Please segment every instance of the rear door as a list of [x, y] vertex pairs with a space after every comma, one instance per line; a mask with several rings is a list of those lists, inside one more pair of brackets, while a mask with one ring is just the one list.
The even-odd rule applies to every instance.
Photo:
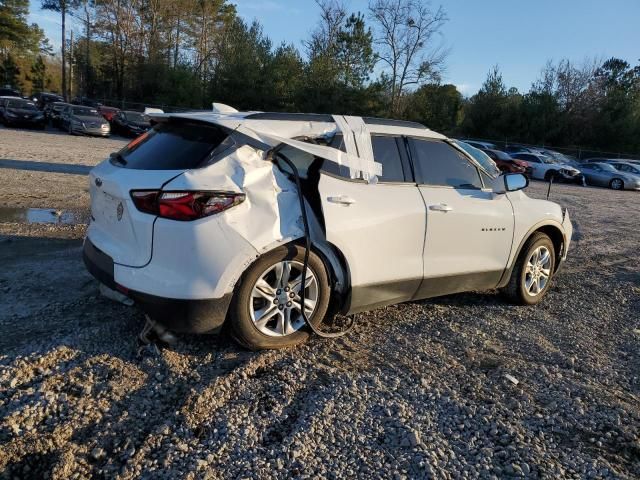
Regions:
[[511, 203], [504, 194], [496, 194], [490, 188], [485, 188], [478, 169], [462, 153], [443, 141], [415, 138], [408, 138], [410, 150], [419, 190], [426, 205], [427, 225], [424, 246], [424, 280], [418, 293], [418, 298], [474, 289], [492, 288], [496, 286], [507, 264], [511, 248], [513, 235], [513, 213]]
[[117, 156], [98, 165], [90, 172], [91, 218], [88, 235], [94, 245], [112, 258], [116, 264], [135, 267], [145, 266], [150, 260], [152, 253], [153, 228], [157, 216], [139, 211], [133, 203], [131, 196], [132, 190], [160, 190], [170, 181], [188, 170], [203, 166], [226, 137], [226, 133], [217, 127], [200, 123], [177, 122], [160, 125], [129, 143]]
[[320, 175], [319, 189], [326, 228], [327, 239], [341, 250], [347, 260], [352, 290], [349, 312], [354, 312], [374, 307], [408, 300], [413, 297], [421, 281], [423, 273], [422, 256], [425, 228], [426, 211], [421, 195], [413, 180], [406, 155], [399, 147], [403, 147], [402, 138], [393, 136], [372, 135], [372, 144], [375, 161], [383, 165], [382, 175], [375, 184], [340, 176], [337, 168], [332, 172], [325, 171]]

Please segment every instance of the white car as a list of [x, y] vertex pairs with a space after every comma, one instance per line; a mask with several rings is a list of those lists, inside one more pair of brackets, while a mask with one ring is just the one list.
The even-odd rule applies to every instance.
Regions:
[[[216, 332], [225, 324], [238, 342], [252, 349], [275, 348], [301, 343], [310, 335], [308, 320], [319, 330], [324, 319], [406, 301], [472, 290], [502, 289], [519, 304], [537, 304], [549, 290], [552, 277], [567, 254], [573, 231], [567, 210], [552, 202], [532, 199], [523, 192], [529, 181], [521, 174], [500, 175], [493, 162], [482, 164], [443, 136], [413, 122], [333, 115], [231, 112], [151, 114], [155, 127], [94, 168], [90, 174], [91, 220], [84, 243], [84, 258], [87, 268], [100, 282], [133, 298], [150, 317], [174, 331]], [[311, 245], [305, 265], [307, 239]]]
[[532, 170], [531, 177], [535, 179], [548, 181], [552, 177], [567, 181], [583, 184], [583, 178], [580, 170], [570, 165], [555, 162], [549, 157], [541, 154], [521, 152], [512, 154], [512, 157], [528, 162]]

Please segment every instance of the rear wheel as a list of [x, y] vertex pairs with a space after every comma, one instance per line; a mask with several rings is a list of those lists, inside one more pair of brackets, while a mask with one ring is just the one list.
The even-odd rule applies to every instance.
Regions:
[[537, 232], [532, 235], [525, 245], [519, 256], [513, 269], [509, 283], [503, 290], [509, 299], [515, 303], [526, 305], [538, 304], [549, 290], [555, 266], [555, 250], [551, 240], [545, 233]]
[[615, 178], [611, 180], [609, 185], [611, 189], [618, 190], [622, 190], [624, 187], [624, 181], [618, 178]]
[[[234, 297], [231, 308], [230, 326], [231, 334], [241, 345], [254, 350], [292, 346], [306, 341], [310, 335], [301, 312], [302, 308], [300, 295], [302, 286], [302, 272], [304, 257], [304, 249], [299, 246], [291, 245], [277, 248], [263, 256], [250, 267], [244, 275]], [[329, 302], [330, 290], [327, 274], [322, 260], [310, 251], [305, 284], [305, 314], [310, 321], [319, 323], [327, 312]]]

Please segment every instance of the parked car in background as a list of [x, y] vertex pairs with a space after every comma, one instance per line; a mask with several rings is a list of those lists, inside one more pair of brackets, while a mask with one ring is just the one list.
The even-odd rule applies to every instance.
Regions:
[[497, 148], [495, 144], [488, 142], [472, 140], [461, 140], [464, 142], [478, 149], [482, 150], [491, 149], [495, 149]]
[[572, 166], [559, 164], [555, 162], [549, 157], [539, 154], [522, 152], [512, 154], [513, 157], [527, 162], [532, 169], [531, 178], [548, 181], [552, 178], [573, 183], [577, 183], [582, 184], [584, 180], [579, 170]]
[[611, 163], [611, 165], [619, 171], [629, 173], [635, 175], [640, 175], [640, 164], [630, 163], [632, 162], [619, 162]]
[[109, 122], [112, 122], [114, 117], [120, 110], [120, 109], [113, 107], [102, 105], [101, 105], [97, 107], [98, 112]]
[[611, 164], [607, 163], [601, 163], [591, 162], [582, 166], [582, 171], [588, 185], [608, 187], [615, 190], [621, 190], [625, 189], [636, 190], [640, 190], [640, 176], [631, 173], [618, 170]]
[[57, 94], [46, 92], [39, 92], [31, 96], [31, 100], [34, 101], [40, 110], [44, 110], [48, 104], [55, 102], [64, 102], [64, 98]]
[[61, 128], [61, 115], [63, 110], [68, 106], [70, 106], [70, 104], [63, 102], [53, 102], [47, 104], [43, 111], [46, 121], [50, 123], [54, 127]]
[[45, 129], [45, 119], [44, 115], [37, 107], [34, 102], [23, 99], [11, 97], [6, 97], [1, 101], [3, 105], [0, 109], [0, 120], [5, 126], [18, 127], [27, 127]]
[[71, 134], [82, 134], [109, 137], [111, 131], [109, 123], [98, 113], [97, 109], [89, 107], [73, 105], [68, 105], [62, 110], [61, 119], [61, 128]]
[[530, 148], [519, 145], [511, 144], [513, 145], [508, 145], [502, 150], [510, 154], [517, 153], [527, 152], [528, 153], [532, 153], [532, 151]]
[[527, 162], [523, 160], [514, 158], [507, 153], [499, 150], [490, 149], [481, 150], [488, 155], [496, 164], [501, 171], [512, 173], [522, 173], [530, 177], [532, 172], [531, 168]]
[[22, 96], [20, 92], [14, 89], [10, 88], [0, 88], [0, 97], [7, 97], [22, 98]]
[[[501, 288], [512, 301], [525, 305], [539, 304], [551, 287], [552, 279], [569, 248], [573, 229], [568, 212], [556, 203], [530, 198], [522, 191], [529, 182], [522, 174], [501, 175], [492, 160], [477, 149], [486, 167], [455, 142], [414, 122], [330, 115], [242, 112], [226, 115], [196, 112], [153, 116], [156, 125], [139, 141], [132, 142], [90, 171], [91, 218], [83, 248], [85, 266], [97, 280], [131, 297], [155, 321], [174, 330], [202, 333], [220, 330], [225, 322], [237, 342], [252, 349], [284, 347], [301, 343], [309, 337], [308, 321], [319, 327], [330, 307], [344, 315], [401, 302], [465, 291]], [[301, 200], [313, 243], [305, 275]]]
[[140, 112], [130, 111], [119, 111], [113, 118], [111, 125], [113, 133], [131, 137], [136, 137], [148, 130], [151, 126], [149, 117]]

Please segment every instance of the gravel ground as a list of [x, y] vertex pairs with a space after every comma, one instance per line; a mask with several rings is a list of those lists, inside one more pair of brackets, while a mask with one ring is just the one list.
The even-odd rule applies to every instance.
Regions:
[[[297, 349], [251, 353], [238, 348], [225, 336], [182, 336], [171, 348], [138, 350], [135, 338], [144, 320], [138, 311], [100, 297], [96, 283], [85, 271], [79, 254], [84, 225], [29, 225], [0, 222], [0, 478], [289, 478], [293, 477], [434, 478], [640, 478], [640, 272], [638, 266], [640, 199], [639, 193], [556, 185], [551, 198], [570, 208], [576, 231], [569, 257], [543, 304], [531, 308], [507, 305], [497, 292], [468, 293], [390, 307], [357, 316], [357, 328], [345, 338], [326, 341], [317, 338]], [[30, 162], [93, 165], [125, 141], [0, 129], [0, 202], [0, 206], [18, 206], [87, 209], [86, 177], [77, 173], [52, 173], [28, 170]], [[534, 182], [527, 194], [542, 198], [546, 185]]]

